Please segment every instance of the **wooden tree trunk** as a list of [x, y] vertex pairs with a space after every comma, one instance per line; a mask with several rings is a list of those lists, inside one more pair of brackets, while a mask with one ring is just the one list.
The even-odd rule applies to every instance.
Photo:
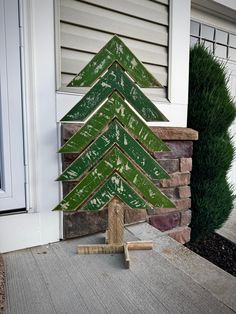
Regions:
[[120, 200], [114, 197], [108, 205], [108, 230], [107, 234], [108, 238], [108, 244], [123, 244], [124, 240], [124, 207]]

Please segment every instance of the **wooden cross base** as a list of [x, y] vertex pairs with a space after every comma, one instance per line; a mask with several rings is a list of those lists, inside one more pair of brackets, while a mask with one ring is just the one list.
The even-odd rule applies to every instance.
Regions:
[[153, 242], [151, 241], [132, 241], [121, 244], [98, 244], [82, 245], [78, 245], [78, 254], [105, 254], [120, 253], [124, 253], [125, 260], [125, 264], [126, 268], [129, 268], [130, 266], [129, 250], [149, 250], [153, 249]]
[[102, 253], [106, 254], [117, 253], [124, 253], [125, 259], [125, 264], [128, 269], [130, 266], [129, 250], [149, 250], [153, 249], [153, 241], [136, 241], [124, 242], [123, 237], [124, 239], [124, 209], [119, 199], [115, 198], [108, 204], [108, 228], [105, 239], [105, 244], [98, 244], [78, 245], [78, 254], [95, 254]]

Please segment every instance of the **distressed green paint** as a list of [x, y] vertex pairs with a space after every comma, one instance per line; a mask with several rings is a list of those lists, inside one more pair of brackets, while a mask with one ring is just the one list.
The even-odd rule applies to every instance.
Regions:
[[130, 159], [134, 161], [151, 179], [169, 179], [169, 176], [166, 172], [151, 155], [147, 153], [139, 143], [133, 139], [119, 123], [115, 119], [110, 125], [107, 131], [102, 134], [79, 156], [61, 175], [57, 180], [66, 181], [73, 180], [71, 181], [79, 180], [83, 173], [96, 164], [99, 159], [113, 146], [116, 145], [120, 147], [127, 155]]
[[112, 173], [116, 171], [132, 186], [142, 195], [147, 202], [158, 208], [172, 208], [176, 206], [152, 183], [152, 181], [145, 177], [124, 154], [118, 147], [114, 147], [78, 184], [58, 205], [54, 210], [73, 211], [79, 208]]
[[156, 152], [169, 151], [168, 146], [151, 131], [151, 130], [123, 100], [119, 94], [114, 91], [107, 101], [102, 105], [100, 109], [96, 112], [78, 132], [71, 137], [59, 151], [61, 153], [69, 153], [80, 152], [99, 136], [99, 135], [104, 129], [113, 119], [117, 118], [127, 129], [133, 136], [134, 138], [139, 140], [145, 148], [151, 152]]
[[68, 86], [76, 87], [83, 86], [91, 86], [107, 69], [115, 61], [119, 63], [136, 83], [141, 87], [161, 87], [161, 84], [154, 77], [143, 65], [124, 43], [116, 36], [114, 36], [93, 58], [77, 76], [70, 82]]
[[138, 111], [141, 116], [147, 121], [168, 121], [167, 119], [147, 97], [143, 93], [128, 77], [123, 70], [119, 65], [115, 63], [109, 69], [105, 74], [89, 91], [60, 121], [82, 121], [88, 117], [115, 89], [132, 105], [134, 109]]
[[119, 197], [122, 202], [126, 204], [131, 208], [136, 209], [142, 209], [150, 206], [144, 201], [142, 197], [137, 194], [118, 173], [113, 173], [111, 177], [110, 177], [86, 203], [85, 205], [81, 207], [81, 210], [96, 211], [100, 210], [106, 206], [108, 202], [110, 202], [113, 198], [115, 196]]
[[[90, 90], [64, 117], [61, 121], [82, 121], [92, 114], [94, 114], [83, 127], [60, 149], [60, 153], [69, 153], [76, 152], [81, 154], [60, 176], [59, 180], [79, 181], [77, 185], [58, 205], [54, 210], [72, 211], [79, 210], [97, 211], [103, 208], [114, 196], [118, 197], [131, 208], [171, 208], [176, 207], [153, 183], [147, 176], [154, 179], [170, 178], [167, 174], [145, 149], [151, 152], [156, 151], [168, 151], [169, 149], [148, 127], [136, 114], [135, 110], [147, 121], [168, 121], [165, 117], [134, 83], [138, 83], [142, 87], [153, 87], [161, 84], [150, 74], [126, 46], [115, 36], [93, 59], [70, 84], [70, 86], [90, 86], [96, 81], [96, 83]], [[97, 112], [93, 113], [103, 102], [105, 102]], [[133, 108], [129, 107], [122, 98], [126, 100]], [[101, 76], [107, 69], [107, 73]], [[125, 70], [129, 75], [125, 74]]]

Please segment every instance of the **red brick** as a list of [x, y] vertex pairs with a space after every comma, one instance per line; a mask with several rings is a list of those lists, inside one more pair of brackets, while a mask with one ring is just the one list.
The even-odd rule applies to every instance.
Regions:
[[73, 135], [80, 129], [82, 125], [80, 124], [76, 124], [72, 123], [74, 124], [63, 124], [61, 129], [62, 139], [64, 141], [65, 141], [72, 137], [72, 135]]
[[179, 171], [179, 159], [159, 159], [157, 160], [160, 165], [168, 172], [166, 173], [174, 173]]
[[187, 158], [192, 157], [193, 149], [193, 142], [191, 141], [166, 141], [165, 143], [167, 144], [170, 149], [170, 151], [168, 152], [155, 152], [154, 155], [156, 159], [168, 159], [183, 158]]
[[172, 208], [156, 208], [150, 211], [151, 210], [148, 210], [148, 214], [151, 215], [167, 214], [168, 213], [175, 212], [178, 210], [174, 207]]
[[157, 186], [159, 187], [166, 188], [170, 187], [185, 186], [190, 184], [190, 173], [175, 173], [170, 175], [170, 179], [164, 179], [157, 182], [156, 183]]
[[156, 135], [163, 140], [197, 140], [198, 138], [198, 132], [194, 130], [189, 128], [179, 127], [151, 127], [151, 128]]
[[62, 161], [63, 159], [63, 164], [65, 164], [67, 166], [73, 162], [80, 154], [76, 153], [65, 153], [67, 154], [63, 154]]
[[63, 182], [63, 197], [65, 197], [78, 183], [79, 182], [74, 182], [76, 181], [72, 182], [68, 181], [69, 182], [64, 181], [66, 182]]
[[185, 172], [189, 171], [189, 173], [192, 169], [192, 158], [180, 158], [180, 170], [181, 172]]
[[161, 191], [169, 198], [174, 199], [179, 198], [179, 192], [178, 188], [179, 189], [178, 187], [173, 187], [175, 188], [161, 188]]
[[188, 210], [181, 212], [181, 218], [180, 225], [183, 226], [188, 226], [191, 222], [191, 210]]
[[165, 215], [161, 215], [151, 216], [149, 219], [149, 223], [153, 226], [161, 231], [164, 231], [172, 229], [179, 225], [180, 221], [180, 213], [172, 213], [170, 214]]
[[146, 209], [140, 209], [138, 210], [132, 209], [127, 206], [126, 208], [125, 206], [125, 224], [128, 224], [142, 221], [146, 221], [147, 219], [147, 213]]
[[191, 208], [191, 199], [189, 198], [185, 198], [187, 199], [183, 199], [171, 200], [175, 203], [177, 211], [178, 210], [183, 210]]
[[92, 213], [84, 212], [79, 212], [65, 213], [64, 211], [64, 217], [63, 221], [64, 227], [64, 237], [65, 239], [80, 236], [82, 236], [94, 233], [99, 232], [105, 231], [107, 228], [107, 211], [105, 208], [104, 210]]
[[190, 241], [190, 239], [191, 229], [188, 227], [178, 227], [174, 229], [166, 232], [170, 237], [174, 239], [178, 242], [182, 244], [184, 244]]
[[180, 186], [182, 187], [178, 187], [178, 197], [181, 198], [187, 198], [191, 197], [191, 191], [190, 186]]
[[190, 208], [191, 208], [191, 199], [187, 198], [185, 199], [171, 199], [172, 201], [176, 206], [177, 207], [169, 208], [156, 208], [148, 210], [147, 209], [148, 215], [156, 215], [169, 213], [179, 211], [186, 210]]

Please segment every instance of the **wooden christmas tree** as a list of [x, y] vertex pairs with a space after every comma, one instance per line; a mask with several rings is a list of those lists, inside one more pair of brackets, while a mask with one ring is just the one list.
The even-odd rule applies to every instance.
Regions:
[[146, 208], [172, 208], [176, 206], [154, 185], [153, 180], [166, 179], [170, 177], [152, 156], [154, 151], [169, 151], [167, 145], [159, 139], [139, 116], [148, 121], [168, 121], [165, 117], [157, 108], [142, 92], [138, 87], [159, 87], [160, 83], [149, 73], [143, 65], [117, 36], [114, 36], [72, 81], [69, 85], [74, 87], [89, 86], [93, 85], [86, 95], [62, 118], [61, 122], [79, 122], [89, 118], [79, 131], [72, 136], [58, 152], [63, 153], [78, 153], [78, 158], [59, 176], [58, 181], [79, 181], [75, 187], [57, 206], [54, 210], [71, 211], [83, 210], [90, 211], [99, 211], [108, 205], [108, 221], [107, 244], [101, 245], [83, 245], [78, 248], [78, 253], [97, 253], [124, 252], [126, 257], [126, 263], [129, 267], [128, 249], [150, 249], [152, 245], [151, 241], [131, 242], [124, 243], [123, 237], [124, 229], [124, 212], [123, 203], [136, 210]]

